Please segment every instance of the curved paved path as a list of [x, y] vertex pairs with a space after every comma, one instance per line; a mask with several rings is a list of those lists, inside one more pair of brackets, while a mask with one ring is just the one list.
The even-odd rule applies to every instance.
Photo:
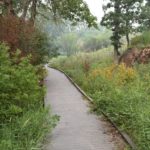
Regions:
[[52, 111], [54, 113], [60, 116], [60, 121], [57, 126], [53, 131], [52, 135], [49, 135], [47, 139], [46, 150], [114, 150], [114, 143], [110, 141], [112, 141], [111, 137], [105, 133], [104, 126], [104, 122], [98, 119], [96, 115], [89, 113], [89, 111], [88, 102], [84, 100], [84, 99], [80, 93], [70, 82], [65, 76], [65, 75], [56, 70], [49, 68], [48, 69], [48, 76], [46, 80], [47, 92], [47, 93], [45, 101], [46, 105], [51, 105]]

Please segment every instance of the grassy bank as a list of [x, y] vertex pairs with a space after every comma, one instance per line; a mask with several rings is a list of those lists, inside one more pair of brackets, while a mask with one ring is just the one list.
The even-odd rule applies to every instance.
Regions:
[[150, 92], [149, 94], [150, 88], [150, 64], [144, 65], [137, 65], [133, 68], [125, 68], [124, 64], [118, 65], [113, 64], [112, 54], [112, 50], [105, 49], [100, 51], [92, 53], [81, 53], [77, 55], [68, 57], [59, 57], [54, 59], [50, 61], [50, 66], [52, 66], [63, 70], [74, 79], [75, 82], [87, 92], [89, 96], [93, 98], [94, 100], [93, 110], [100, 114], [101, 110], [105, 112], [122, 130], [127, 132], [136, 144], [137, 144], [138, 150], [150, 150]]

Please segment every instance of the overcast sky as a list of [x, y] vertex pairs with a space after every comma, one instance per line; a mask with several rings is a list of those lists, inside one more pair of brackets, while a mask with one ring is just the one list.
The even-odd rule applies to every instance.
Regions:
[[85, 0], [83, 1], [87, 1], [86, 2], [88, 5], [92, 14], [98, 18], [98, 21], [100, 21], [104, 13], [103, 12], [102, 6], [103, 4], [103, 0]]

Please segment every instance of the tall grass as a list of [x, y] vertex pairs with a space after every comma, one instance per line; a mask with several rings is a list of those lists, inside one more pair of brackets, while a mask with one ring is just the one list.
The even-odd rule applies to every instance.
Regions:
[[85, 54], [84, 53], [69, 57], [63, 59], [63, 64], [59, 58], [54, 60], [50, 61], [50, 65], [63, 70], [71, 76], [94, 100], [93, 110], [97, 112], [98, 114], [102, 111], [106, 113], [120, 128], [122, 130], [127, 132], [132, 138], [137, 145], [138, 150], [150, 150], [150, 92], [149, 94], [150, 88], [150, 64], [144, 65], [138, 65], [133, 68], [126, 68], [124, 64], [119, 65], [113, 64], [111, 50], [110, 52], [106, 49], [103, 51]]
[[3, 150], [31, 150], [35, 149], [37, 150], [42, 148], [42, 143], [44, 139], [46, 134], [50, 132], [53, 127], [55, 127], [57, 121], [57, 117], [55, 116], [48, 115], [48, 110], [42, 108], [38, 108], [35, 110], [31, 110], [25, 113], [22, 117], [18, 117], [16, 121], [14, 122], [6, 123], [1, 125], [0, 132], [1, 137], [0, 138], [0, 149]]

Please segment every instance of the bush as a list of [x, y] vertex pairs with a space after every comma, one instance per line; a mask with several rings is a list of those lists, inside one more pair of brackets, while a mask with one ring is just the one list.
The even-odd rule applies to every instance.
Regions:
[[53, 44], [48, 41], [49, 40], [46, 34], [41, 31], [37, 28], [34, 27], [29, 21], [25, 21], [16, 17], [11, 15], [11, 16], [0, 17], [0, 33], [1, 31], [0, 37], [0, 41], [2, 42], [6, 42], [9, 46], [10, 47], [9, 51], [12, 56], [16, 49], [20, 49], [21, 51], [21, 55], [19, 56], [26, 56], [30, 54], [31, 54], [32, 57], [31, 62], [36, 65], [42, 63], [44, 60], [45, 56], [47, 56], [51, 53], [49, 53], [50, 49], [56, 49], [51, 47], [51, 45]]
[[50, 115], [48, 111], [43, 108], [43, 102], [45, 93], [45, 89], [43, 86], [39, 87], [39, 81], [42, 75], [40, 76], [37, 75], [37, 68], [30, 64], [30, 57], [20, 58], [20, 53], [18, 50], [14, 57], [10, 57], [8, 52], [10, 48], [4, 44], [0, 44], [0, 102], [0, 136], [1, 134], [0, 141], [0, 149], [6, 150], [10, 150], [14, 149], [16, 150], [23, 149], [21, 150], [32, 149], [37, 148], [48, 130], [52, 128], [56, 123], [57, 117]]
[[44, 89], [40, 87], [39, 86], [39, 80], [36, 74], [36, 70], [35, 69], [30, 63], [30, 62], [29, 58], [22, 58], [22, 59], [19, 64], [15, 64], [17, 59], [17, 57], [12, 59], [12, 62], [10, 59], [8, 53], [8, 47], [6, 47], [3, 43], [0, 48], [1, 50], [0, 57], [0, 61], [1, 65], [0, 72], [1, 72], [0, 77], [1, 78], [0, 91], [1, 91], [0, 96], [1, 101], [0, 102], [0, 120], [3, 121], [6, 119], [9, 120], [13, 115], [16, 116], [16, 115], [21, 113], [25, 110], [31, 109], [37, 105], [42, 102], [44, 95]]

